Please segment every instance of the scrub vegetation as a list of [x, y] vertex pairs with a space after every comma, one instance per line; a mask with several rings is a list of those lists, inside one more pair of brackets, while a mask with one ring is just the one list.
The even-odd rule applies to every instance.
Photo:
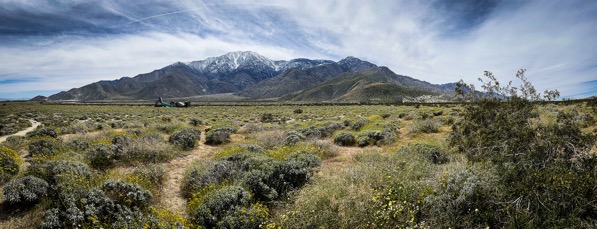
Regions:
[[[11, 134], [30, 126], [29, 119], [43, 124], [24, 137], [12, 136], [0, 144], [0, 228], [268, 228], [591, 228], [597, 224], [597, 151], [596, 145], [597, 111], [595, 99], [573, 103], [558, 103], [542, 101], [521, 70], [519, 77], [523, 83], [521, 87], [501, 86], [489, 72], [482, 93], [460, 92], [465, 102], [460, 104], [307, 106], [290, 105], [270, 106], [197, 106], [189, 108], [167, 108], [109, 105], [95, 106], [28, 103], [5, 103], [0, 111], [3, 118], [1, 129]], [[555, 99], [557, 92], [546, 92], [546, 100]]]

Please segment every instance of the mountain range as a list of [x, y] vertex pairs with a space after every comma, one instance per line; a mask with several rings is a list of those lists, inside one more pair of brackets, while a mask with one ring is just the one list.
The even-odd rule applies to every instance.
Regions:
[[154, 100], [158, 97], [173, 99], [180, 98], [197, 98], [222, 94], [233, 94], [235, 98], [250, 99], [267, 99], [283, 101], [326, 102], [390, 102], [442, 100], [449, 100], [454, 94], [453, 84], [437, 85], [394, 73], [390, 69], [353, 57], [347, 57], [337, 62], [329, 60], [314, 60], [303, 58], [288, 60], [271, 60], [254, 52], [245, 51], [228, 53], [224, 55], [186, 63], [178, 62], [151, 72], [109, 81], [100, 81], [49, 96], [47, 100], [54, 101], [66, 100], [73, 101], [127, 100]]

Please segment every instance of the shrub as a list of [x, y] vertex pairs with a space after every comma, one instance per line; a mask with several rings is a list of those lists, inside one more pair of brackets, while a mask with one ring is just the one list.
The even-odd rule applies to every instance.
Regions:
[[286, 133], [286, 138], [284, 142], [285, 145], [294, 145], [299, 143], [305, 140], [306, 138], [304, 135], [296, 131], [290, 131]]
[[394, 131], [390, 129], [385, 129], [382, 131], [369, 131], [362, 133], [357, 137], [356, 142], [359, 147], [363, 147], [371, 145], [378, 145], [388, 144], [392, 143], [397, 136], [396, 137], [395, 131]]
[[295, 114], [302, 114], [303, 112], [303, 110], [299, 108], [296, 109], [292, 112]]
[[310, 126], [310, 127], [303, 129], [300, 130], [301, 134], [310, 139], [319, 139], [327, 137], [327, 132], [325, 128], [319, 128], [315, 126]]
[[284, 144], [286, 139], [285, 134], [283, 131], [279, 130], [272, 130], [270, 131], [266, 131], [260, 132], [255, 135], [255, 140], [261, 144], [265, 149], [273, 149]]
[[124, 158], [127, 162], [149, 162], [153, 163], [164, 162], [169, 160], [173, 158], [178, 152], [173, 145], [167, 143], [163, 140], [162, 136], [158, 133], [151, 133], [137, 139], [137, 140], [132, 142], [130, 149]]
[[415, 153], [423, 155], [426, 158], [432, 163], [435, 164], [443, 164], [449, 162], [449, 158], [447, 156], [445, 152], [438, 147], [436, 146], [423, 143], [415, 143], [417, 144], [409, 145], [406, 150]]
[[519, 88], [513, 88], [510, 84], [502, 88], [490, 72], [485, 72], [490, 81], [483, 85], [488, 95], [501, 94], [503, 98], [490, 97], [474, 100], [474, 93], [466, 96], [474, 101], [463, 110], [461, 119], [453, 124], [449, 140], [451, 145], [459, 152], [464, 153], [473, 163], [490, 163], [495, 166], [501, 198], [493, 202], [500, 203], [493, 211], [505, 213], [502, 215], [494, 215], [500, 223], [495, 227], [528, 227], [532, 228], [551, 227], [583, 227], [594, 223], [593, 216], [597, 214], [597, 207], [585, 204], [594, 200], [594, 190], [588, 187], [595, 187], [597, 179], [596, 175], [597, 159], [590, 153], [595, 141], [595, 136], [581, 132], [572, 114], [560, 113], [553, 124], [544, 125], [533, 121], [538, 114], [532, 112], [539, 97], [534, 88], [524, 77], [524, 70], [520, 70], [516, 75], [524, 84]]
[[47, 181], [51, 185], [55, 184], [59, 181], [59, 177], [74, 176], [78, 179], [89, 180], [92, 173], [90, 168], [85, 164], [80, 162], [59, 160], [50, 161], [46, 162], [43, 160], [33, 160], [28, 168], [26, 174], [35, 176], [43, 179]]
[[227, 143], [231, 142], [230, 141], [230, 136], [231, 132], [229, 129], [219, 128], [217, 129], [211, 130], [206, 134], [206, 138], [205, 143], [209, 145], [219, 145]]
[[467, 170], [456, 171], [452, 173], [445, 172], [438, 182], [435, 184], [437, 192], [432, 195], [427, 196], [424, 201], [426, 206], [429, 223], [436, 226], [447, 227], [458, 227], [475, 228], [484, 227], [488, 225], [496, 225], [495, 218], [493, 218], [499, 214], [494, 212], [497, 206], [492, 203], [492, 196], [495, 196], [495, 190], [490, 189], [493, 184], [481, 177], [475, 171]]
[[108, 197], [118, 204], [123, 205], [130, 207], [137, 207], [143, 209], [150, 205], [153, 198], [151, 192], [143, 189], [139, 184], [133, 183], [133, 184], [115, 180], [107, 180], [103, 182], [103, 183], [101, 188]]
[[161, 187], [163, 183], [166, 173], [166, 172], [163, 166], [159, 165], [149, 165], [142, 167], [138, 168], [133, 171], [133, 175], [140, 177], [144, 180], [148, 182], [153, 186], [157, 187]]
[[16, 151], [0, 145], [0, 185], [3, 184], [9, 180], [19, 172], [19, 166], [23, 162], [21, 158]]
[[219, 225], [217, 224], [228, 216], [233, 214], [237, 210], [248, 204], [250, 199], [250, 193], [240, 186], [228, 186], [221, 189], [208, 193], [202, 199], [197, 209], [190, 213], [191, 217], [191, 222], [198, 226], [201, 226], [205, 228], [213, 228]]
[[25, 177], [13, 180], [7, 184], [4, 188], [4, 196], [7, 201], [12, 204], [26, 204], [35, 203], [40, 201], [42, 197], [46, 196], [48, 191], [49, 186], [47, 182], [42, 179], [32, 176], [25, 176]]
[[336, 136], [334, 138], [334, 143], [341, 146], [353, 146], [356, 142], [355, 136], [351, 133], [347, 132], [343, 132], [336, 134]]
[[325, 159], [332, 158], [338, 156], [339, 152], [339, 151], [338, 147], [334, 144], [333, 144], [326, 140], [315, 140], [317, 141], [312, 141], [311, 144], [314, 148], [315, 154], [321, 159]]
[[391, 117], [391, 114], [383, 114], [380, 116], [384, 119], [388, 119], [387, 118]]
[[125, 135], [118, 135], [113, 137], [111, 142], [112, 144], [112, 149], [115, 155], [116, 159], [118, 159], [124, 157], [129, 149], [132, 143], [132, 139], [129, 136]]
[[197, 118], [192, 118], [189, 120], [189, 124], [193, 126], [198, 126], [203, 124], [203, 121], [201, 119]]
[[260, 117], [261, 122], [266, 123], [270, 123], [276, 121], [277, 121], [277, 117], [270, 113], [265, 113], [261, 115], [261, 119]]
[[204, 169], [198, 168], [193, 168], [188, 174], [185, 178], [182, 188], [183, 195], [188, 198], [189, 197], [196, 192], [201, 189], [212, 184], [217, 184], [223, 182], [231, 177], [234, 171], [232, 162], [227, 161], [223, 160], [224, 161], [218, 161], [212, 164], [208, 165]]
[[261, 228], [269, 215], [269, 209], [264, 205], [259, 203], [255, 203], [250, 205], [249, 207], [237, 207], [229, 214], [224, 217], [218, 224], [218, 228]]
[[112, 167], [116, 161], [116, 155], [109, 145], [100, 144], [96, 144], [86, 151], [86, 157], [89, 161], [89, 164], [93, 167], [97, 169], [104, 169]]
[[334, 132], [338, 130], [343, 129], [344, 125], [342, 123], [338, 122], [329, 122], [324, 124], [325, 128], [326, 136], [330, 136], [333, 135]]
[[369, 120], [366, 120], [362, 119], [357, 121], [352, 125], [352, 129], [356, 131], [360, 131], [361, 129], [362, 128], [369, 123]]
[[199, 129], [193, 128], [184, 128], [176, 132], [169, 137], [169, 142], [184, 150], [189, 150], [194, 148], [196, 143], [196, 141], [200, 140], [201, 132]]
[[6, 141], [0, 144], [1, 145], [7, 148], [17, 151], [24, 147], [27, 143], [26, 139], [24, 137], [20, 136], [12, 135], [14, 136], [9, 136], [6, 140]]
[[48, 127], [43, 127], [39, 129], [28, 133], [27, 132], [27, 137], [47, 137], [56, 138], [57, 136], [56, 130], [52, 128]]
[[441, 130], [439, 129], [442, 125], [441, 121], [436, 119], [427, 119], [423, 120], [415, 120], [409, 128], [408, 131], [413, 134], [422, 133], [437, 133]]
[[35, 140], [29, 144], [29, 154], [32, 156], [48, 156], [50, 157], [55, 155], [59, 153], [61, 149], [60, 144], [61, 143], [52, 138], [41, 138], [36, 140]]

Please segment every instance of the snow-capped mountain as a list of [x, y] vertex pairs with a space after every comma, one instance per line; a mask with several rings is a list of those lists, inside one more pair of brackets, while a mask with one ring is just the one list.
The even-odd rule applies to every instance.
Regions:
[[348, 57], [337, 62], [329, 60], [314, 60], [302, 58], [287, 60], [271, 60], [254, 52], [244, 51], [242, 52], [232, 52], [224, 55], [186, 63], [177, 62], [160, 69], [133, 77], [123, 77], [119, 79], [110, 81], [101, 81], [50, 96], [48, 100], [76, 100], [80, 101], [101, 100], [152, 100], [158, 97], [169, 98], [178, 98], [212, 94], [231, 93], [249, 98], [277, 98], [300, 92], [319, 85], [347, 73], [356, 73], [378, 67], [373, 64], [354, 57]]

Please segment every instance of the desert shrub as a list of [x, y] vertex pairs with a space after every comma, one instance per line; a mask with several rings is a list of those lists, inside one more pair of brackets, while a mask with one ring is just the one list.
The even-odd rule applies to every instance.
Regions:
[[189, 150], [194, 148], [195, 147], [196, 141], [200, 140], [201, 132], [199, 129], [193, 128], [184, 128], [176, 132], [169, 137], [169, 142], [180, 148], [184, 150]]
[[10, 182], [5, 186], [3, 191], [6, 201], [12, 204], [29, 204], [39, 202], [42, 198], [48, 194], [48, 190], [49, 186], [47, 182], [42, 179], [32, 176], [26, 176], [22, 178], [16, 179]]
[[125, 135], [118, 135], [113, 137], [111, 142], [112, 144], [112, 149], [115, 155], [116, 159], [118, 159], [124, 157], [129, 149], [132, 143], [132, 139], [129, 136]]
[[238, 209], [249, 204], [250, 198], [250, 193], [240, 186], [228, 186], [221, 189], [215, 190], [205, 195], [200, 202], [198, 207], [194, 211], [190, 213], [191, 217], [191, 222], [196, 225], [206, 228], [213, 228], [219, 225], [217, 224], [228, 216], [233, 214]]
[[31, 161], [31, 164], [26, 171], [26, 174], [35, 176], [43, 179], [52, 185], [60, 181], [59, 179], [60, 177], [73, 176], [78, 178], [76, 179], [88, 180], [91, 178], [92, 172], [90, 168], [85, 164], [80, 162], [59, 160], [47, 161], [47, 162], [42, 159]]
[[441, 121], [436, 119], [425, 119], [423, 120], [418, 120], [414, 121], [408, 129], [409, 133], [413, 134], [422, 133], [437, 133], [441, 130], [439, 129], [442, 125]]
[[315, 154], [321, 159], [326, 159], [335, 157], [339, 155], [339, 151], [338, 147], [334, 144], [333, 144], [326, 140], [316, 140], [311, 142], [310, 142], [314, 149]]
[[290, 191], [300, 188], [307, 183], [307, 182], [314, 174], [320, 166], [320, 159], [310, 153], [297, 152], [297, 153], [290, 155], [289, 159], [286, 162], [276, 165], [267, 180], [266, 184], [277, 192], [279, 197], [283, 197]]
[[267, 123], [271, 123], [277, 121], [278, 118], [272, 114], [270, 113], [264, 113], [263, 115], [262, 113], [260, 120], [262, 121], [260, 122]]
[[19, 166], [23, 162], [21, 158], [16, 151], [0, 145], [0, 185], [3, 184], [9, 180], [19, 172]]
[[381, 228], [426, 228], [419, 223], [422, 221], [422, 211], [425, 192], [419, 188], [421, 187], [407, 185], [400, 183], [383, 186], [377, 190], [372, 199], [372, 224]]
[[292, 112], [295, 114], [302, 114], [303, 112], [303, 110], [299, 108], [296, 109]]
[[164, 162], [169, 160], [176, 156], [178, 152], [173, 145], [166, 143], [162, 137], [159, 133], [149, 133], [139, 138], [132, 142], [131, 146], [127, 153], [123, 159], [127, 162], [149, 162], [153, 163]]
[[0, 144], [0, 145], [13, 150], [17, 151], [24, 147], [27, 143], [26, 139], [24, 137], [20, 136], [11, 136], [7, 138], [5, 142], [1, 143]]
[[89, 164], [93, 167], [97, 169], [106, 169], [111, 167], [115, 165], [116, 161], [116, 155], [112, 149], [111, 146], [103, 144], [95, 144], [90, 149], [86, 150], [86, 157], [89, 161]]
[[48, 127], [43, 127], [41, 128], [31, 132], [27, 133], [27, 137], [33, 138], [34, 137], [47, 137], [56, 138], [57, 136], [56, 130], [52, 128]]
[[413, 153], [420, 154], [430, 161], [431, 163], [436, 164], [443, 164], [449, 162], [449, 158], [444, 150], [443, 150], [439, 147], [433, 145], [422, 143], [417, 143], [410, 145], [404, 149], [401, 150], [406, 151]]
[[133, 183], [126, 183], [121, 181], [113, 180], [105, 180], [102, 185], [101, 188], [108, 197], [118, 204], [123, 205], [130, 207], [137, 207], [141, 209], [148, 207], [151, 203], [153, 197], [151, 192], [143, 189], [139, 184]]
[[262, 128], [257, 124], [255, 123], [248, 123], [244, 125], [239, 129], [238, 133], [244, 134], [248, 134], [255, 133], [261, 131]]
[[29, 145], [29, 154], [32, 156], [48, 156], [50, 157], [55, 155], [59, 153], [61, 149], [61, 143], [56, 140], [57, 139], [49, 138], [39, 138], [39, 139], [32, 141]]
[[284, 144], [287, 145], [294, 145], [299, 143], [305, 140], [306, 138], [304, 135], [296, 131], [288, 131], [286, 134], [286, 139], [285, 137]]
[[61, 128], [60, 131], [61, 134], [83, 134], [88, 132], [88, 127], [85, 123], [77, 121], [73, 121], [75, 122], [71, 122], [71, 123], [69, 126]]
[[261, 228], [269, 215], [269, 209], [264, 205], [259, 203], [255, 203], [247, 207], [239, 207], [235, 208], [231, 213], [227, 215], [218, 223], [218, 227], [223, 228]]
[[91, 141], [87, 139], [73, 139], [67, 142], [66, 143], [66, 147], [76, 151], [84, 151], [88, 149], [91, 145]]
[[234, 171], [233, 168], [233, 163], [225, 160], [221, 160], [211, 164], [207, 165], [203, 168], [197, 167], [191, 169], [189, 173], [185, 177], [184, 183], [181, 188], [183, 195], [188, 198], [192, 196], [196, 192], [201, 189], [205, 187], [213, 184], [217, 184], [223, 182], [228, 179], [230, 179]]
[[161, 187], [165, 178], [166, 172], [163, 166], [159, 165], [150, 165], [146, 166], [137, 168], [133, 171], [133, 175], [137, 176], [148, 182], [153, 186], [157, 187]]
[[325, 128], [320, 128], [315, 126], [311, 126], [307, 128], [305, 128], [300, 130], [301, 134], [310, 139], [319, 139], [327, 137], [328, 134]]
[[390, 129], [385, 129], [382, 131], [365, 131], [364, 133], [360, 133], [357, 137], [356, 142], [359, 147], [363, 147], [371, 145], [381, 145], [388, 144], [392, 143], [397, 136], [396, 135], [395, 131], [394, 131]]
[[182, 124], [180, 123], [176, 123], [172, 124], [160, 124], [156, 126], [156, 128], [157, 130], [166, 134], [171, 134], [175, 132], [178, 129], [182, 127]]
[[280, 130], [273, 130], [269, 131], [264, 131], [260, 132], [255, 135], [255, 140], [260, 143], [263, 148], [268, 149], [273, 149], [284, 144], [285, 142], [286, 136], [284, 132]]
[[355, 136], [351, 133], [347, 132], [343, 132], [336, 134], [336, 136], [334, 138], [334, 143], [341, 146], [353, 146], [356, 142]]
[[356, 131], [360, 131], [361, 129], [362, 128], [369, 123], [369, 120], [362, 119], [357, 121], [352, 125], [352, 129]]
[[219, 128], [211, 130], [210, 130], [206, 135], [205, 143], [209, 145], [219, 145], [223, 144], [228, 143], [230, 142], [230, 138], [231, 130], [224, 128]]
[[463, 118], [453, 124], [449, 140], [451, 145], [458, 151], [464, 154], [474, 163], [492, 163], [496, 168], [501, 199], [494, 202], [500, 203], [494, 210], [506, 214], [494, 216], [499, 223], [497, 227], [582, 227], [595, 223], [593, 216], [597, 215], [597, 208], [588, 202], [594, 201], [594, 189], [597, 179], [596, 175], [597, 161], [594, 154], [590, 153], [595, 144], [595, 136], [582, 133], [574, 119], [574, 114], [560, 112], [554, 123], [545, 125], [531, 121], [538, 117], [533, 111], [535, 105], [532, 101], [538, 100], [539, 96], [532, 85], [524, 78], [524, 70], [520, 70], [517, 75], [523, 82], [521, 88], [501, 87], [490, 72], [485, 73], [491, 81], [483, 85], [488, 93], [505, 95], [505, 98], [488, 97], [473, 101], [462, 113]]
[[443, 115], [443, 110], [439, 110], [441, 111], [437, 111], [433, 112], [433, 116], [439, 116]]
[[189, 120], [189, 124], [193, 126], [198, 126], [203, 124], [203, 121], [201, 119], [197, 118], [190, 118]]
[[380, 116], [384, 119], [388, 119], [387, 118], [391, 117], [391, 114], [383, 114]]
[[338, 122], [329, 122], [324, 124], [324, 128], [326, 132], [326, 136], [331, 136], [336, 131], [344, 128], [344, 126], [342, 123]]

